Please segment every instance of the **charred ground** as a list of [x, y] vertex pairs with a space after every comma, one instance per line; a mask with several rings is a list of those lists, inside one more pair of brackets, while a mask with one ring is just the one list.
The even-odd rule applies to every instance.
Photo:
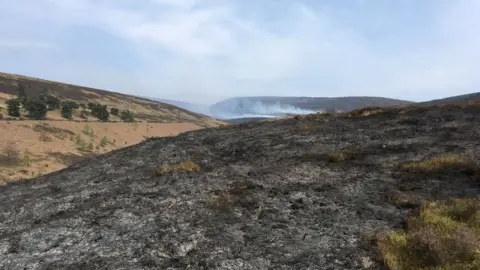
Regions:
[[409, 170], [409, 163], [432, 159], [442, 154], [457, 155], [470, 160], [478, 160], [480, 151], [480, 107], [452, 107], [448, 108], [404, 108], [336, 116], [314, 115], [289, 119], [236, 125], [223, 128], [205, 129], [168, 138], [154, 139], [109, 153], [45, 176], [0, 187], [0, 268], [7, 269], [256, 269], [382, 269], [382, 261], [373, 236], [383, 231], [402, 228], [406, 215], [416, 209], [421, 201], [478, 196], [480, 176], [476, 167], [458, 168], [431, 173]]

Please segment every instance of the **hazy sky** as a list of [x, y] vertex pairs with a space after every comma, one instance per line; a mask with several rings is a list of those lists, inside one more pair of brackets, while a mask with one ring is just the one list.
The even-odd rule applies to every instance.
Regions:
[[479, 91], [480, 81], [480, 0], [204, 0], [0, 0], [0, 71], [22, 74], [145, 96], [168, 98], [208, 104], [230, 96], [271, 95], [333, 96], [356, 95], [372, 95], [414, 100], [423, 100]]

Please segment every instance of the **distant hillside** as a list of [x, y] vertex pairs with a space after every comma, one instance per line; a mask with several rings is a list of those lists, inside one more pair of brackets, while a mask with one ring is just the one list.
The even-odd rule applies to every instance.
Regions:
[[432, 105], [453, 104], [474, 103], [479, 103], [480, 101], [480, 92], [475, 92], [477, 93], [473, 93], [455, 96], [439, 99], [432, 100], [418, 103], [420, 105]]
[[330, 113], [339, 112], [345, 112], [364, 107], [375, 106], [385, 107], [409, 105], [414, 102], [403, 100], [399, 100], [380, 97], [365, 97], [359, 96], [357, 97], [338, 97], [334, 98], [322, 97], [240, 97], [228, 99], [215, 104], [210, 107], [211, 115], [219, 119], [250, 118], [280, 116], [290, 114], [307, 114], [325, 111]]
[[181, 101], [168, 99], [159, 98], [155, 98], [145, 97], [145, 98], [176, 106], [195, 113], [202, 114], [208, 116], [210, 116], [210, 105], [202, 104], [198, 104]]
[[5, 113], [5, 101], [17, 94], [17, 87], [19, 83], [23, 84], [27, 87], [26, 91], [28, 96], [37, 96], [47, 91], [55, 95], [60, 99], [73, 100], [82, 103], [92, 102], [119, 108], [120, 110], [127, 109], [133, 112], [136, 119], [141, 120], [154, 122], [171, 123], [177, 122], [192, 123], [200, 126], [207, 127], [217, 126], [222, 123], [204, 115], [200, 115], [170, 104], [160, 102], [109, 91], [74, 85], [35, 78], [14, 74], [0, 73], [0, 113]]

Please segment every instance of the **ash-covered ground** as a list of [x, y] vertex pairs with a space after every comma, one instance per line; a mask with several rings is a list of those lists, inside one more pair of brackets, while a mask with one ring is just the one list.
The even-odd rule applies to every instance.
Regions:
[[[176, 137], [154, 139], [79, 163], [61, 171], [38, 178], [0, 186], [0, 269], [383, 269], [372, 237], [375, 233], [402, 227], [404, 218], [421, 200], [471, 196], [478, 196], [478, 175], [458, 174], [419, 178], [397, 170], [397, 166], [403, 162], [423, 160], [444, 153], [452, 153], [478, 159], [480, 152], [480, 108], [420, 108], [391, 113], [381, 113], [368, 116], [326, 116], [316, 115], [283, 120], [252, 123], [186, 133]], [[408, 203], [398, 204], [396, 197], [414, 198]]]

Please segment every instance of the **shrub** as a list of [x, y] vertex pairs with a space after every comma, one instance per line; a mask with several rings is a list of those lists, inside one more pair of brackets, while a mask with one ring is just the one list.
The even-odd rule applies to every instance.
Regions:
[[415, 269], [479, 269], [480, 265], [480, 198], [458, 199], [445, 201], [427, 202], [422, 204], [419, 215], [407, 218], [407, 229], [383, 234], [378, 237], [378, 247], [387, 266], [392, 270]]
[[10, 99], [6, 101], [7, 107], [7, 114], [10, 116], [15, 117], [19, 117], [20, 115], [20, 106], [21, 104], [19, 100], [17, 99]]
[[61, 110], [61, 114], [63, 118], [68, 119], [72, 119], [72, 115], [73, 111], [71, 107], [67, 104], [62, 104]]
[[52, 95], [44, 94], [43, 94], [39, 96], [39, 100], [40, 100], [46, 103], [47, 106], [47, 110], [54, 110], [59, 108], [61, 103], [60, 104], [60, 100], [56, 97]]
[[28, 98], [27, 99], [26, 89], [25, 85], [21, 84], [18, 84], [17, 89], [18, 94], [18, 99], [20, 103], [23, 107], [25, 109], [26, 109]]
[[83, 133], [91, 137], [95, 136], [94, 135], [94, 133], [93, 129], [90, 128], [88, 124], [84, 125], [84, 127], [82, 131]]
[[113, 107], [110, 109], [110, 113], [113, 115], [118, 116], [119, 112], [119, 109], [114, 107]]
[[80, 135], [77, 135], [76, 138], [76, 145], [77, 150], [81, 152], [91, 152], [93, 149], [93, 144], [91, 140], [88, 144], [85, 140], [84, 141]]
[[26, 109], [28, 113], [28, 117], [31, 119], [37, 120], [41, 120], [45, 119], [47, 111], [47, 107], [45, 103], [45, 102], [42, 101], [37, 99], [32, 99], [34, 100], [28, 100], [26, 103], [25, 109]]
[[133, 122], [135, 121], [133, 115], [129, 110], [126, 110], [121, 112], [121, 116], [120, 116], [122, 121], [129, 122]]
[[104, 136], [100, 141], [100, 147], [104, 147], [108, 145], [110, 143], [107, 137]]
[[94, 104], [91, 110], [91, 114], [99, 119], [99, 120], [104, 121], [108, 121], [109, 117], [109, 113], [106, 105], [96, 104]]

